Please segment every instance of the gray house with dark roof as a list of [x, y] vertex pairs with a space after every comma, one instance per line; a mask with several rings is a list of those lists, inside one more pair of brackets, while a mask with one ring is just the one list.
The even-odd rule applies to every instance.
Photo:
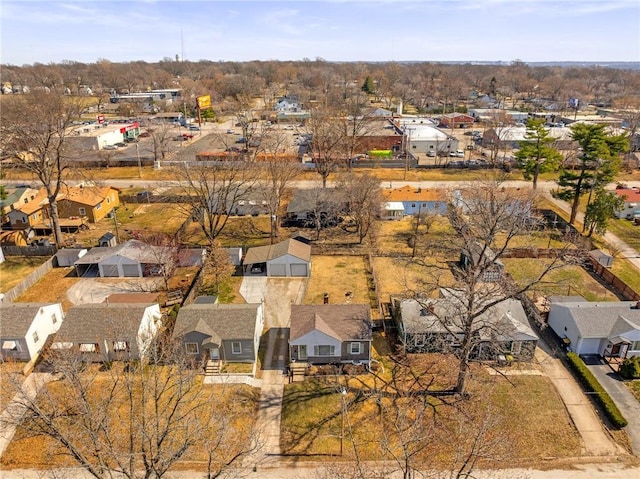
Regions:
[[[448, 353], [455, 352], [464, 338], [463, 320], [458, 313], [461, 307], [455, 291], [443, 289], [440, 298], [419, 301], [415, 299], [404, 299], [394, 304], [394, 316], [398, 331], [398, 337], [406, 353], [422, 353], [435, 352]], [[475, 319], [476, 346], [472, 355], [474, 359], [494, 360], [499, 354], [508, 355], [519, 361], [529, 361], [533, 359], [538, 338], [529, 325], [527, 316], [519, 300], [507, 299], [496, 304]]]
[[86, 362], [100, 362], [114, 360], [137, 360], [145, 357], [160, 327], [162, 315], [158, 304], [124, 303], [96, 303], [73, 306], [66, 314], [65, 321], [55, 337], [50, 350], [62, 353], [71, 353], [81, 355]]
[[323, 304], [321, 305], [291, 305], [291, 320], [289, 344], [291, 361], [300, 361], [312, 364], [333, 364], [338, 363], [369, 364], [371, 359], [371, 349], [372, 333], [370, 317], [370, 309], [368, 305], [354, 304], [343, 304], [337, 305]]
[[2, 303], [0, 306], [0, 360], [35, 361], [39, 355], [49, 336], [56, 333], [63, 322], [64, 317], [61, 303]]
[[278, 243], [270, 245], [251, 248], [247, 251], [243, 261], [243, 270], [245, 275], [254, 275], [282, 277], [307, 277], [310, 275], [311, 251], [311, 245], [293, 239], [289, 239]]
[[255, 363], [257, 357], [260, 339], [264, 325], [263, 307], [261, 303], [247, 304], [194, 303], [181, 308], [178, 314], [174, 328], [173, 338], [183, 343], [185, 353], [196, 362], [213, 361]]
[[604, 357], [626, 358], [632, 356], [640, 356], [640, 302], [589, 302], [579, 297], [572, 297], [570, 301], [560, 297], [552, 297], [548, 320], [548, 324], [568, 345], [570, 349], [578, 354], [597, 354]]

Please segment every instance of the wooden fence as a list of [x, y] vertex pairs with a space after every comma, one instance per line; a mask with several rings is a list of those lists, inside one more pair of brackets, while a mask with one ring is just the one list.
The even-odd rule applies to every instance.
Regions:
[[24, 279], [20, 283], [10, 290], [4, 293], [4, 302], [13, 301], [25, 292], [32, 286], [46, 275], [53, 267], [54, 256], [41, 265]]

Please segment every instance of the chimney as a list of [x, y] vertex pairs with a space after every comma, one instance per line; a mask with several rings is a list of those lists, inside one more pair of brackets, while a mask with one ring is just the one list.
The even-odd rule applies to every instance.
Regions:
[[640, 300], [638, 301], [637, 302], [635, 306], [635, 310], [636, 309], [640, 310]]
[[325, 292], [323, 296], [323, 304], [329, 304], [329, 293]]

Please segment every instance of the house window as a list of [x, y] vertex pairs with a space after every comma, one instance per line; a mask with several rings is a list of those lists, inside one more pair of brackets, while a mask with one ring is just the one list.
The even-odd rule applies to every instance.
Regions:
[[97, 210], [101, 209], [102, 205], [102, 203], [98, 203], [95, 208], [97, 209], [95, 210]]
[[27, 204], [28, 202], [28, 198], [24, 198], [24, 203]]
[[510, 352], [515, 355], [516, 355], [520, 354], [522, 345], [522, 342], [520, 341], [513, 341], [511, 345]]
[[199, 352], [198, 343], [192, 342], [187, 342], [189, 343], [185, 343], [185, 349], [187, 354], [198, 354]]
[[239, 342], [232, 342], [232, 354], [241, 354], [242, 352], [241, 343]]
[[361, 354], [361, 343], [355, 342], [351, 343], [350, 344], [350, 354], [354, 355], [358, 355]]
[[314, 346], [314, 356], [335, 356], [335, 346], [331, 345], [318, 345]]
[[98, 352], [98, 345], [95, 343], [81, 343], [80, 342], [79, 347], [80, 352], [85, 353], [93, 353]]
[[111, 200], [110, 197], [107, 197], [106, 199], [106, 203], [109, 204], [110, 204]]
[[415, 202], [414, 204], [413, 202], [411, 205], [412, 208], [415, 208], [416, 206]]
[[33, 339], [34, 343], [38, 343], [39, 339], [39, 337], [37, 331], [34, 331], [33, 335]]
[[80, 215], [86, 215], [86, 209], [83, 207], [79, 207], [78, 211]]
[[637, 351], [640, 350], [640, 341], [634, 341], [632, 344], [630, 349], [633, 351]]
[[113, 350], [116, 351], [128, 351], [129, 349], [129, 345], [127, 341], [114, 341], [113, 344]]
[[51, 317], [52, 324], [56, 324], [58, 320], [57, 321], [57, 317], [54, 313]]

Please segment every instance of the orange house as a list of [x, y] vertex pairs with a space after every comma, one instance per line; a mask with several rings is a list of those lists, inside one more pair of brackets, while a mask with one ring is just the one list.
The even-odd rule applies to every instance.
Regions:
[[26, 229], [35, 225], [42, 223], [47, 216], [48, 199], [44, 188], [39, 190], [37, 194], [27, 203], [22, 205], [18, 208], [12, 210], [7, 215], [11, 224], [11, 229]]
[[86, 186], [70, 187], [64, 186], [61, 190], [57, 198], [58, 212], [60, 218], [80, 217], [86, 217], [89, 222], [96, 223], [111, 213], [112, 210], [119, 205], [119, 189], [109, 186]]

